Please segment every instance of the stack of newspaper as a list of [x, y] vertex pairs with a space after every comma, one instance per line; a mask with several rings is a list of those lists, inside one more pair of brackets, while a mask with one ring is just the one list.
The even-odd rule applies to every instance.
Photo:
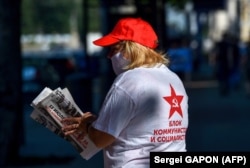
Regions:
[[46, 86], [32, 102], [31, 105], [34, 109], [30, 116], [33, 119], [57, 135], [63, 138], [71, 143], [77, 150], [83, 158], [87, 160], [97, 153], [100, 149], [95, 146], [93, 142], [89, 139], [88, 135], [83, 136], [77, 133], [75, 133], [69, 136], [65, 137], [61, 130], [62, 126], [61, 120], [66, 117], [75, 117], [85, 115], [76, 104], [73, 99], [68, 89], [66, 88], [63, 89], [59, 88], [52, 90]]

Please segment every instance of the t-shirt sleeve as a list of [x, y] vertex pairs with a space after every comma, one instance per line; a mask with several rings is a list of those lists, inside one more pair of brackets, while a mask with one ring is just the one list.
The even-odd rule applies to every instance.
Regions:
[[97, 120], [92, 124], [94, 128], [107, 133], [115, 137], [118, 137], [119, 135], [128, 124], [131, 119], [133, 118], [135, 109], [135, 104], [133, 100], [129, 94], [124, 90], [116, 86], [113, 86], [110, 90], [106, 97], [98, 116]]

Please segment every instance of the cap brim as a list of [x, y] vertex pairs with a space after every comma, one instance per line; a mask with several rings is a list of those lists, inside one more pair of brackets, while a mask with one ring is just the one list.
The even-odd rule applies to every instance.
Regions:
[[119, 39], [115, 38], [110, 35], [105, 35], [107, 36], [104, 36], [101, 38], [94, 41], [93, 42], [95, 45], [99, 46], [103, 46], [103, 47], [112, 45], [120, 41]]

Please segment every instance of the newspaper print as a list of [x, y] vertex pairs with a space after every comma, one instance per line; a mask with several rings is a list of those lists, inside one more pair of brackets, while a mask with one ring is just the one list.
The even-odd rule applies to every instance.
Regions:
[[52, 90], [46, 87], [45, 87], [37, 97], [32, 101], [31, 105], [34, 109], [31, 114], [30, 117], [34, 120], [48, 129], [52, 132], [61, 137], [64, 138], [64, 135], [59, 126], [59, 125], [54, 122], [53, 119], [43, 107], [39, 106], [38, 107], [38, 103], [42, 100], [47, 96], [52, 93]]
[[58, 127], [56, 123], [52, 120], [46, 115], [45, 115], [38, 110], [37, 109], [35, 110], [31, 113], [30, 117], [37, 122], [48, 129], [52, 132], [61, 137], [61, 138], [65, 138], [63, 133], [60, 128], [61, 127]]
[[[41, 94], [33, 101], [32, 105], [35, 109], [39, 109], [40, 110], [35, 110], [34, 114], [30, 116], [35, 120], [37, 121], [41, 124], [44, 125], [52, 131], [52, 132], [59, 133], [59, 137], [62, 133], [61, 131], [57, 132], [62, 126], [61, 120], [66, 117], [68, 117], [72, 116], [76, 117], [84, 115], [84, 114], [75, 103], [70, 93], [66, 88], [62, 90], [61, 88], [57, 88], [56, 90], [52, 91], [49, 93], [48, 89], [43, 90]], [[90, 158], [100, 150], [94, 144], [89, 138], [88, 135], [81, 135], [81, 133], [76, 133], [72, 135], [67, 139], [73, 145], [83, 158], [87, 160]], [[50, 122], [48, 123], [49, 120], [55, 122]], [[35, 113], [39, 112], [39, 114]]]
[[65, 97], [65, 96], [60, 89], [56, 89], [51, 96], [51, 101], [55, 102], [57, 105], [60, 111], [61, 110], [62, 110], [69, 116], [75, 117], [79, 117], [83, 115], [83, 114], [80, 110], [75, 107], [77, 105], [74, 105], [71, 101], [66, 98]]

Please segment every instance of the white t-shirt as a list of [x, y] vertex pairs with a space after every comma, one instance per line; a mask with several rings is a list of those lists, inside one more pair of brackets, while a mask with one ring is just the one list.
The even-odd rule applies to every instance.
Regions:
[[182, 82], [176, 74], [171, 71], [164, 65], [161, 64], [151, 68], [142, 67], [127, 71], [121, 74], [116, 78], [107, 95], [100, 111], [98, 119], [92, 124], [95, 128], [116, 137], [116, 139], [114, 143], [104, 149], [104, 166], [107, 168], [131, 168], [129, 167], [144, 168], [149, 167], [149, 157], [151, 151], [163, 152], [170, 151], [186, 151], [186, 142], [185, 140], [186, 130], [188, 126], [188, 98]]

